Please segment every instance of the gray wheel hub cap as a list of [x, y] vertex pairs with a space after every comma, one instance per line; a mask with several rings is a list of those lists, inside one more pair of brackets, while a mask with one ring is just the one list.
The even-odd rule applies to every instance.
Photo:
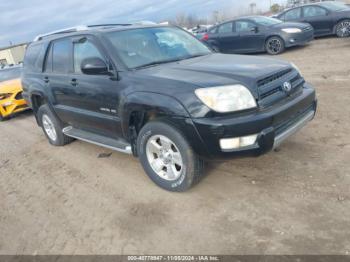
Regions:
[[45, 113], [42, 117], [42, 122], [44, 130], [47, 135], [52, 141], [56, 141], [57, 137], [56, 131], [53, 123], [51, 119]]
[[180, 176], [183, 170], [183, 162], [181, 154], [174, 142], [165, 136], [161, 135], [155, 135], [150, 137], [146, 145], [146, 153], [148, 161], [151, 167], [156, 174], [163, 179], [170, 181], [177, 180]]

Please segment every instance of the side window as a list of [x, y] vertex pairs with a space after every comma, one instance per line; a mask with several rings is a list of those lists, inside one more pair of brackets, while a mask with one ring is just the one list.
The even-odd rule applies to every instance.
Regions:
[[236, 21], [235, 23], [236, 27], [235, 25], [236, 32], [248, 32], [252, 30], [252, 29], [256, 27], [257, 26], [253, 23], [248, 21]]
[[26, 70], [37, 72], [41, 72], [43, 68], [43, 59], [46, 48], [46, 46], [42, 44], [38, 44], [34, 45], [29, 45], [26, 51], [25, 57], [24, 60], [24, 65]]
[[316, 6], [308, 6], [304, 7], [304, 17], [308, 17], [323, 16], [327, 14], [327, 11], [324, 9], [320, 7]]
[[58, 40], [53, 43], [52, 57], [53, 71], [55, 73], [67, 73], [71, 71], [72, 70], [71, 53], [72, 55], [71, 48], [71, 39], [67, 38], [67, 39]]
[[231, 33], [234, 31], [232, 30], [233, 28], [232, 22], [230, 22], [228, 23], [223, 24], [218, 27], [218, 33]]
[[81, 73], [81, 64], [84, 59], [93, 57], [97, 57], [103, 60], [105, 60], [105, 59], [98, 49], [93, 43], [88, 40], [86, 40], [82, 42], [78, 42], [74, 43], [74, 57], [73, 61], [74, 65], [74, 72], [77, 73]]
[[301, 18], [301, 8], [297, 8], [292, 10], [291, 10], [285, 13], [285, 20], [289, 21], [290, 20], [296, 20]]

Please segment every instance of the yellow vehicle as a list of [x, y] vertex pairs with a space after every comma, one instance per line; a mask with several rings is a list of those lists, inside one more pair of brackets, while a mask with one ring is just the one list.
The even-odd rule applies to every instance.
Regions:
[[25, 101], [22, 96], [22, 87], [20, 77], [21, 71], [21, 67], [12, 67], [0, 70], [0, 122], [5, 118], [10, 116], [14, 114], [29, 109]]

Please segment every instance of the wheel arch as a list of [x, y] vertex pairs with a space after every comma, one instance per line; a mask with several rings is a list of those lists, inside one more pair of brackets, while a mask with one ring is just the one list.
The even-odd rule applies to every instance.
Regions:
[[132, 146], [133, 154], [137, 157], [136, 143], [137, 137], [139, 132], [146, 123], [157, 120], [165, 122], [172, 125], [182, 131], [187, 139], [191, 142], [195, 140], [196, 144], [200, 144], [198, 133], [192, 122], [189, 114], [181, 103], [176, 99], [170, 96], [156, 93], [144, 92], [135, 92], [127, 96], [122, 106], [121, 121], [123, 136], [129, 141]]

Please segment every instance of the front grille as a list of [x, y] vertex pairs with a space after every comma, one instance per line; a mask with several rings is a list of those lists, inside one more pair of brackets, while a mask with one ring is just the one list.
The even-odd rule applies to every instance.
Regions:
[[[292, 69], [288, 69], [279, 72], [257, 81], [259, 100], [258, 102], [261, 107], [269, 106], [281, 100], [298, 92], [303, 88], [304, 80], [296, 70]], [[291, 85], [291, 90], [288, 92], [283, 89], [283, 85], [288, 81]]]
[[15, 97], [16, 100], [22, 100], [23, 98], [23, 92], [22, 91], [18, 93], [17, 93]]
[[260, 87], [272, 82], [279, 79], [280, 78], [289, 73], [293, 70], [292, 69], [289, 69], [282, 71], [267, 77], [258, 81], [258, 87]]

